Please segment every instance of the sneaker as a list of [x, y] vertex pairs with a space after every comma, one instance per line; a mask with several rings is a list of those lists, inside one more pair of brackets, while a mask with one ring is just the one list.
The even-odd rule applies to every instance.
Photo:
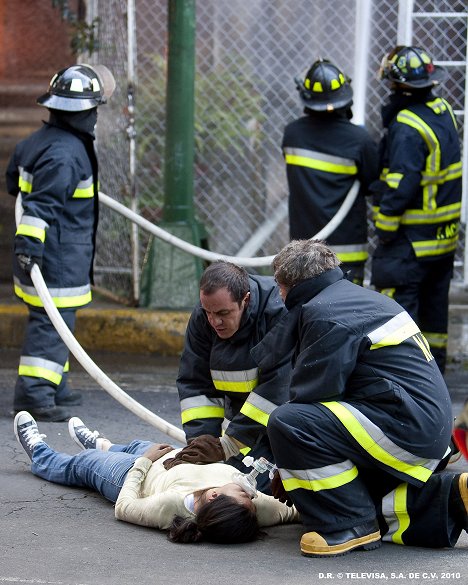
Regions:
[[354, 550], [373, 550], [381, 547], [381, 537], [377, 521], [371, 521], [355, 527], [328, 534], [320, 534], [316, 532], [310, 532], [303, 535], [300, 542], [301, 552], [304, 556], [317, 557], [323, 557], [342, 556]]
[[457, 474], [453, 477], [451, 485], [449, 505], [449, 510], [456, 521], [458, 525], [462, 526], [465, 531], [468, 531], [468, 473], [460, 473], [462, 474]]
[[92, 431], [88, 428], [86, 426], [80, 418], [76, 417], [72, 417], [69, 421], [68, 426], [70, 436], [79, 447], [84, 450], [89, 449], [96, 449], [96, 445], [97, 439], [101, 437], [98, 431]]
[[29, 412], [25, 411], [21, 411], [16, 414], [14, 421], [14, 431], [18, 441], [24, 449], [31, 461], [34, 447], [39, 443], [43, 443], [46, 435], [39, 433], [38, 427], [36, 422]]
[[456, 418], [454, 422], [454, 428], [452, 434], [453, 440], [459, 450], [468, 461], [468, 401], [467, 401], [462, 411]]

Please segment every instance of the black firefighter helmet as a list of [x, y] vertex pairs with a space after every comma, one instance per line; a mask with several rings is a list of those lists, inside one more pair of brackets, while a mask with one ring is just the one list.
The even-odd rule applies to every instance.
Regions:
[[408, 88], [417, 89], [428, 88], [438, 84], [447, 78], [447, 71], [442, 67], [434, 65], [431, 57], [422, 49], [418, 47], [406, 46], [399, 46], [396, 47], [388, 54], [383, 57], [379, 72], [380, 79], [386, 79], [397, 84], [403, 88]]
[[336, 66], [328, 60], [320, 58], [312, 64], [304, 79], [295, 78], [296, 86], [299, 92], [301, 100], [306, 108], [315, 111], [332, 111], [351, 106], [353, 101], [353, 91], [350, 84], [351, 80]]

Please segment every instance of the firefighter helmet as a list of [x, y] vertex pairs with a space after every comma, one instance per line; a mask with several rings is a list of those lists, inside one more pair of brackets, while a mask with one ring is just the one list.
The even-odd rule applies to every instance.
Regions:
[[438, 84], [446, 78], [447, 74], [446, 70], [442, 67], [434, 65], [431, 57], [421, 48], [409, 46], [396, 46], [389, 54], [384, 56], [381, 63], [379, 73], [380, 79], [386, 79], [398, 84], [402, 87], [415, 89], [431, 87]]
[[[48, 92], [38, 98], [37, 103], [51, 109], [74, 112], [83, 111], [96, 107], [107, 102], [110, 93], [105, 91], [102, 75], [98, 73], [100, 65], [95, 68], [89, 65], [74, 65], [63, 69], [56, 73], [51, 79]], [[113, 76], [107, 68], [102, 68], [107, 71], [113, 79]]]
[[350, 84], [351, 80], [330, 61], [323, 59], [318, 59], [309, 69], [304, 79], [296, 78], [295, 81], [301, 99], [306, 108], [316, 111], [332, 111], [351, 105], [353, 100], [353, 91]]

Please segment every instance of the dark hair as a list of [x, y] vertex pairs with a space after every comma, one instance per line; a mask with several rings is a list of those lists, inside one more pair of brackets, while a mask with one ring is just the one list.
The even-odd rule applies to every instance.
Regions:
[[204, 294], [209, 295], [214, 293], [220, 289], [227, 288], [233, 300], [240, 304], [249, 290], [250, 289], [247, 271], [242, 267], [226, 261], [219, 260], [214, 262], [206, 268], [200, 280], [199, 288]]
[[203, 540], [220, 544], [235, 544], [253, 541], [261, 535], [255, 511], [240, 504], [232, 497], [222, 494], [213, 500], [202, 505], [199, 510], [195, 519], [187, 518], [180, 516], [175, 516], [169, 529], [168, 538], [171, 542], [188, 543], [195, 543]]

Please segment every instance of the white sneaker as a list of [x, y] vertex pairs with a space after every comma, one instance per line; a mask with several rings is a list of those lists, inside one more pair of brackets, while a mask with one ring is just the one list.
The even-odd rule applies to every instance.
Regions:
[[68, 428], [70, 436], [79, 447], [84, 450], [89, 449], [97, 449], [96, 443], [97, 439], [102, 437], [101, 436], [98, 431], [91, 431], [83, 422], [79, 417], [72, 417], [68, 423]]
[[14, 431], [18, 441], [24, 449], [31, 461], [34, 447], [39, 443], [43, 443], [46, 435], [40, 434], [35, 419], [26, 411], [21, 411], [16, 414], [14, 421]]

